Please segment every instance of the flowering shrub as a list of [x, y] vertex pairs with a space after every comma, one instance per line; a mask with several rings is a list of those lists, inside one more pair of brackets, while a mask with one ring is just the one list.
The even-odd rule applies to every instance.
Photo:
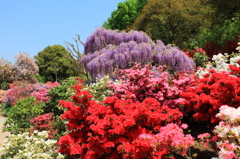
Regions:
[[47, 97], [49, 101], [46, 103], [46, 107], [44, 107], [44, 113], [54, 113], [55, 118], [56, 117], [59, 116], [63, 114], [64, 110], [60, 105], [59, 107], [59, 101], [62, 100], [70, 100], [70, 98], [74, 93], [73, 85], [77, 83], [77, 81], [75, 77], [71, 77], [61, 82], [61, 85], [60, 85], [56, 87], [52, 87], [52, 89], [49, 89], [48, 92]]
[[170, 70], [176, 72], [176, 71], [179, 72], [192, 71], [196, 68], [196, 64], [195, 63], [192, 59], [185, 55], [183, 51], [182, 51], [177, 47], [173, 46], [170, 44], [169, 44], [165, 46], [162, 41], [158, 40], [153, 45], [153, 50], [152, 50], [154, 54], [153, 59], [153, 64], [154, 62], [157, 66], [161, 66], [165, 65], [167, 66], [167, 70]]
[[206, 150], [210, 151], [214, 152], [212, 151], [216, 152], [216, 143], [217, 137], [214, 135], [209, 134], [211, 133], [201, 133], [203, 134], [199, 134], [197, 137], [198, 139], [197, 143], [195, 140], [195, 144], [194, 147], [199, 149], [202, 150]]
[[96, 79], [96, 83], [92, 83], [88, 86], [85, 87], [85, 90], [88, 90], [90, 94], [94, 95], [93, 96], [93, 100], [101, 101], [105, 100], [107, 96], [109, 96], [112, 91], [111, 90], [107, 88], [107, 85], [110, 80], [110, 77], [108, 76], [106, 76], [102, 78], [99, 80], [100, 79]]
[[49, 100], [49, 98], [47, 98], [48, 90], [45, 88], [43, 87], [41, 88], [42, 87], [38, 88], [30, 94], [32, 95], [32, 96], [36, 98], [37, 101], [35, 102], [42, 102], [47, 103]]
[[138, 44], [143, 43], [147, 43], [152, 41], [144, 32], [136, 31], [131, 31], [127, 33], [128, 32], [121, 31], [123, 32], [118, 32], [114, 30], [106, 29], [102, 27], [99, 27], [89, 36], [84, 44], [84, 49], [85, 54], [92, 53], [96, 51], [100, 50], [105, 47], [109, 44], [117, 46], [118, 45], [122, 43], [124, 43], [132, 41], [136, 41]]
[[220, 150], [219, 154], [223, 159], [234, 158], [238, 158], [240, 155], [240, 125], [239, 127], [240, 119], [240, 107], [237, 108], [237, 109], [230, 107], [226, 105], [224, 105], [220, 107], [220, 112], [215, 116], [221, 119], [221, 121], [215, 128], [213, 132], [217, 135], [218, 139], [217, 142], [217, 146]]
[[201, 78], [203, 78], [203, 75], [210, 72], [208, 71], [211, 69], [217, 70], [215, 71], [219, 72], [223, 72], [221, 71], [229, 72], [233, 75], [239, 76], [238, 75], [237, 73], [236, 75], [236, 71], [240, 70], [239, 69], [240, 58], [240, 54], [232, 54], [235, 56], [231, 57], [226, 53], [224, 55], [220, 53], [216, 55], [213, 55], [212, 62], [213, 60], [213, 64], [210, 63], [206, 65], [206, 68], [198, 67], [198, 71], [197, 69], [196, 74]]
[[133, 148], [135, 149], [127, 149], [127, 145], [123, 147], [120, 148], [122, 152], [129, 151], [126, 153], [130, 154], [133, 153], [134, 158], [143, 158], [147, 156], [149, 157], [147, 158], [165, 158], [164, 155], [175, 153], [179, 153], [178, 154], [183, 156], [187, 156], [187, 153], [186, 153], [191, 146], [194, 145], [194, 138], [190, 135], [184, 135], [183, 130], [181, 129], [183, 128], [186, 129], [187, 125], [186, 124], [182, 124], [182, 128], [179, 127], [177, 124], [170, 123], [172, 124], [168, 124], [165, 126], [160, 128], [160, 132], [159, 133], [154, 135], [150, 134], [142, 134], [138, 136], [140, 137], [132, 142], [137, 146]]
[[206, 52], [208, 56], [212, 58], [214, 54], [215, 55], [218, 54], [220, 52], [228, 53], [230, 54], [234, 52], [236, 53], [235, 47], [236, 48], [238, 46], [238, 42], [240, 38], [240, 37], [234, 37], [234, 40], [229, 40], [225, 42], [226, 43], [220, 46], [217, 46], [214, 41], [207, 43], [205, 43], [205, 46], [203, 48]]
[[11, 89], [10, 89], [5, 93], [4, 98], [4, 102], [10, 105], [11, 106], [15, 105], [16, 102], [20, 99], [24, 98], [28, 98], [35, 89], [36, 91], [36, 86], [33, 84], [28, 84], [26, 85], [18, 86], [14, 87]]
[[40, 131], [44, 131], [44, 130], [48, 131], [48, 138], [54, 138], [57, 133], [58, 130], [55, 130], [53, 127], [54, 122], [53, 115], [52, 113], [49, 113], [45, 114], [36, 116], [38, 117], [33, 118], [30, 120], [31, 124], [33, 124], [34, 127], [29, 130], [32, 132], [36, 130]]
[[153, 63], [158, 66], [162, 65], [166, 65], [169, 70], [177, 71], [181, 72], [188, 71], [193, 71], [195, 67], [195, 62], [184, 54], [179, 48], [175, 47], [170, 44], [165, 46], [162, 41], [159, 40], [155, 43], [150, 39], [148, 37], [145, 33], [137, 31], [123, 32], [119, 32], [112, 30], [107, 30], [103, 28], [98, 28], [87, 40], [84, 45], [85, 47], [85, 54], [81, 60], [81, 62], [84, 66], [87, 72], [89, 72], [93, 79], [98, 78], [100, 79], [108, 74], [111, 78], [118, 69], [127, 69], [132, 67], [136, 61], [142, 65]]
[[207, 121], [213, 123], [211, 124], [216, 124], [220, 121], [214, 116], [218, 113], [220, 107], [223, 105], [228, 105], [232, 107], [239, 107], [240, 99], [239, 95], [240, 93], [240, 78], [234, 77], [236, 76], [232, 76], [227, 72], [223, 72], [219, 73], [214, 70], [210, 70], [210, 73], [205, 74], [203, 78], [195, 81], [195, 87], [189, 87], [186, 91], [181, 93], [181, 97], [186, 99], [181, 103], [185, 105], [184, 106], [187, 112], [189, 112], [193, 113], [193, 118], [197, 121]]
[[[218, 53], [217, 55], [213, 55], [212, 62], [213, 60], [213, 65], [210, 63], [209, 62], [206, 66], [206, 69], [201, 67], [198, 67], [196, 74], [201, 78], [203, 78], [203, 75], [207, 73], [209, 73], [209, 69], [213, 69], [217, 71], [218, 72], [224, 71], [228, 72], [232, 72], [230, 73], [237, 76], [239, 75], [234, 73], [236, 73], [236, 71], [239, 71], [240, 62], [240, 51], [239, 52], [239, 53], [233, 53], [230, 55], [228, 55], [228, 53], [221, 54], [223, 53]], [[240, 50], [240, 47], [237, 47], [236, 50]], [[240, 43], [237, 44], [240, 45]]]
[[[126, 100], [121, 100], [114, 96], [112, 97], [108, 97], [103, 102], [99, 103], [91, 99], [92, 97], [87, 90], [82, 90], [83, 86], [81, 82], [79, 84], [75, 85], [76, 95], [72, 97], [74, 102], [62, 101], [59, 103], [67, 109], [62, 116], [63, 119], [67, 119], [69, 120], [67, 124], [70, 133], [61, 137], [58, 143], [60, 146], [59, 152], [73, 157], [92, 158], [117, 158], [121, 156], [130, 156], [134, 155], [129, 153], [134, 146], [133, 141], [138, 138], [140, 134], [154, 134], [159, 133], [161, 127], [172, 122], [181, 123], [182, 113], [177, 109], [171, 109], [167, 106], [162, 105], [153, 98], [147, 98], [141, 102], [134, 102], [130, 99]], [[126, 151], [120, 151], [123, 147]]]
[[9, 88], [12, 89], [15, 87], [26, 86], [28, 83], [25, 81], [13, 81], [10, 85], [9, 83]]
[[48, 91], [53, 88], [61, 85], [57, 82], [51, 83], [53, 82], [48, 82], [43, 85], [39, 84], [36, 86], [38, 86], [34, 92], [33, 91], [31, 95], [37, 99], [37, 102], [42, 102], [46, 103], [49, 102], [50, 97], [47, 97]]
[[28, 132], [21, 134], [14, 135], [10, 135], [9, 140], [5, 142], [1, 151], [1, 154], [0, 159], [12, 158], [16, 159], [19, 158], [32, 158], [36, 159], [49, 158], [62, 159], [65, 157], [64, 156], [57, 152], [58, 147], [56, 143], [57, 143], [57, 140], [54, 140], [48, 139], [48, 133], [47, 131], [37, 132], [39, 131], [34, 131], [34, 133], [30, 135]]
[[148, 97], [156, 98], [162, 105], [167, 105], [173, 108], [178, 107], [178, 103], [182, 100], [180, 97], [180, 93], [185, 90], [186, 86], [190, 86], [194, 79], [194, 75], [185, 73], [179, 74], [172, 78], [170, 77], [168, 72], [164, 72], [163, 67], [159, 67], [154, 70], [151, 70], [151, 65], [147, 65], [142, 69], [140, 64], [136, 64], [133, 68], [119, 71], [120, 79], [119, 84], [113, 83], [109, 83], [109, 87], [114, 91], [113, 95], [118, 96], [121, 100], [130, 99], [134, 101], [139, 101], [141, 102]]
[[28, 97], [30, 98], [22, 99], [18, 100], [14, 106], [10, 108], [10, 109], [7, 113], [8, 118], [6, 120], [4, 123], [4, 127], [3, 131], [8, 131], [12, 133], [12, 134], [16, 134], [24, 132], [29, 130], [31, 126], [30, 120], [44, 112], [42, 108], [44, 104], [45, 103], [40, 102], [36, 104], [34, 104], [36, 101], [37, 100], [32, 97]]
[[[233, 65], [229, 65], [230, 70], [231, 70], [230, 74], [235, 76], [239, 78], [240, 78], [240, 67], [237, 67]], [[240, 65], [240, 61], [239, 59], [239, 63]]]
[[[240, 141], [240, 137], [239, 139], [240, 133], [240, 129], [239, 124], [240, 118], [239, 113], [240, 115], [240, 107], [236, 108], [230, 107], [226, 105], [224, 105], [220, 107], [220, 111], [216, 115], [216, 117], [220, 119], [220, 121], [218, 125], [216, 125], [213, 131], [213, 134], [206, 133], [198, 135], [199, 141], [199, 143], [203, 145], [204, 149], [210, 149], [214, 150], [217, 154], [219, 159], [238, 159], [240, 155], [240, 145], [239, 147]], [[196, 146], [196, 142], [194, 146], [195, 148]], [[217, 159], [215, 157], [211, 159]]]
[[60, 85], [60, 84], [56, 82], [50, 84], [49, 82], [45, 84], [28, 84], [21, 82], [15, 82], [9, 86], [12, 88], [6, 92], [4, 98], [4, 102], [12, 106], [20, 99], [23, 98], [27, 98], [30, 96], [32, 96], [36, 98], [37, 100], [37, 102], [48, 102], [49, 98], [46, 97], [47, 94], [49, 89], [53, 89], [52, 88]]
[[185, 51], [184, 53], [189, 57], [193, 58], [195, 63], [196, 63], [196, 67], [200, 66], [201, 67], [205, 67], [208, 59], [210, 58], [207, 56], [205, 51], [201, 48], [196, 47], [194, 50], [188, 51], [188, 49], [183, 50]]

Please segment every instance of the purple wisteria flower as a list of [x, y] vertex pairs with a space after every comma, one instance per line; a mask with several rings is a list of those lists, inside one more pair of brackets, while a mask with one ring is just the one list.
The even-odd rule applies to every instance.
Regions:
[[168, 69], [168, 70], [181, 72], [188, 71], [193, 71], [195, 68], [195, 62], [187, 56], [177, 47], [173, 46], [170, 44], [164, 45], [162, 41], [158, 40], [154, 43], [145, 33], [137, 31], [123, 32], [112, 30], [107, 30], [104, 28], [98, 28], [89, 36], [87, 40], [84, 44], [85, 48], [85, 54], [80, 62], [84, 65], [85, 69], [89, 72], [93, 79], [97, 78], [101, 78], [106, 75], [110, 75], [110, 77], [113, 77], [115, 72], [119, 69], [126, 69], [132, 67], [136, 63], [140, 63], [141, 65], [150, 64], [154, 64], [156, 67], [165, 65]]
[[131, 31], [127, 33], [125, 32], [120, 32], [112, 30], [108, 30], [104, 28], [100, 27], [101, 28], [98, 28], [89, 36], [84, 44], [84, 53], [87, 54], [91, 53], [90, 54], [94, 53], [94, 52], [104, 48], [105, 47], [110, 44], [117, 46], [121, 44], [122, 43], [126, 43], [132, 41], [134, 41], [139, 44], [140, 43], [145, 43], [153, 41], [144, 33], [139, 31]]

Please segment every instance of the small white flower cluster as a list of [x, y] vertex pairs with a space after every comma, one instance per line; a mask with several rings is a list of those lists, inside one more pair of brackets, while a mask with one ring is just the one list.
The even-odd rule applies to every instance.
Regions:
[[240, 67], [240, 64], [239, 66], [238, 62], [240, 59], [240, 55], [235, 57], [230, 58], [230, 65], [234, 65], [238, 67]]
[[203, 78], [204, 75], [210, 72], [207, 70], [212, 69], [213, 69], [213, 66], [211, 64], [207, 64], [206, 67], [206, 68], [199, 67], [195, 73], [199, 78]]
[[96, 83], [93, 83], [88, 86], [84, 88], [84, 90], [88, 90], [93, 96], [93, 100], [102, 101], [106, 99], [106, 97], [108, 97], [112, 91], [107, 88], [107, 85], [110, 80], [110, 77], [108, 76], [104, 76], [103, 78], [99, 80], [100, 79], [96, 79]]
[[[240, 64], [239, 66], [238, 62], [240, 59], [240, 46], [239, 46], [235, 49], [239, 50], [239, 53], [233, 55], [235, 56], [230, 58], [230, 63], [226, 63], [228, 62], [229, 55], [226, 53], [222, 54], [222, 53], [217, 54], [219, 55], [213, 55], [212, 61], [213, 60], [215, 64], [215, 67], [212, 66], [212, 64], [207, 64], [206, 68], [199, 67], [196, 72], [196, 76], [197, 74], [199, 78], [203, 78], [203, 74], [204, 75], [207, 73], [209, 73], [209, 69], [213, 69], [217, 71], [218, 72], [223, 72], [221, 71], [230, 72], [229, 65], [234, 65], [238, 67], [240, 67]], [[237, 44], [240, 45], [240, 42]]]
[[229, 67], [228, 65], [230, 64], [225, 63], [229, 60], [227, 60], [229, 56], [228, 55], [227, 53], [224, 53], [224, 55], [220, 53], [217, 55], [213, 55], [212, 61], [213, 60], [215, 62], [216, 66], [214, 69], [218, 72], [222, 72], [223, 71], [229, 72], [230, 70], [229, 71]]
[[39, 132], [35, 130], [33, 134], [31, 135], [27, 132], [20, 134], [14, 135], [14, 134], [10, 136], [8, 141], [5, 141], [5, 142], [1, 151], [2, 155], [0, 157], [2, 159], [7, 159], [5, 158], [12, 159], [19, 159], [26, 158], [43, 159], [41, 158], [48, 159], [63, 159], [64, 157], [61, 153], [57, 153], [58, 147], [59, 148], [56, 143], [57, 143], [57, 140], [48, 139], [48, 132], [46, 131]]

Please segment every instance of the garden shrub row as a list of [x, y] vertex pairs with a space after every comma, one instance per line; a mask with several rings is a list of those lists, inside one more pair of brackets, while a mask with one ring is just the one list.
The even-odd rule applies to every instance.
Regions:
[[[5, 130], [12, 133], [9, 139], [9, 143], [4, 146], [2, 158], [9, 158], [26, 156], [37, 158], [45, 157], [54, 158], [134, 158], [138, 159], [149, 158], [198, 158], [236, 158], [240, 156], [239, 126], [240, 118], [239, 114], [240, 96], [240, 58], [240, 54], [222, 54], [214, 55], [210, 63], [205, 52], [200, 48], [185, 53], [171, 45], [165, 45], [160, 41], [154, 43], [143, 34], [138, 32], [124, 33], [117, 33], [99, 28], [87, 41], [85, 59], [85, 67], [89, 67], [89, 71], [93, 78], [100, 77], [90, 84], [78, 78], [69, 78], [61, 83], [31, 84], [25, 84], [15, 83], [11, 85], [11, 89], [6, 92], [4, 99], [4, 108], [8, 117], [5, 123]], [[101, 60], [117, 60], [121, 49], [133, 51], [132, 56], [142, 51], [134, 48], [138, 48], [151, 47], [155, 52], [154, 56], [156, 61], [137, 63], [131, 60], [131, 65], [116, 66], [116, 70], [90, 70], [98, 67]], [[190, 69], [176, 69], [181, 67], [188, 58]], [[12, 153], [10, 152], [14, 144], [18, 144]], [[194, 59], [198, 68], [194, 70]], [[18, 138], [20, 136], [25, 139], [26, 143]], [[105, 59], [111, 54], [115, 54], [109, 59]], [[36, 148], [31, 150], [29, 144]], [[43, 147], [41, 152], [37, 147]], [[145, 56], [140, 54], [139, 59]], [[161, 61], [156, 60], [158, 55]], [[45, 148], [49, 151], [42, 152]], [[134, 38], [136, 42], [133, 45]], [[118, 38], [109, 40], [114, 37]], [[174, 59], [175, 55], [178, 59]]]

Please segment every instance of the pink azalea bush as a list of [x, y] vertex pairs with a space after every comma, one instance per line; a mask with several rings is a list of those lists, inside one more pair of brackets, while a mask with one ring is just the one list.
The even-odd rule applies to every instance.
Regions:
[[174, 76], [176, 77], [170, 77], [169, 72], [164, 72], [164, 68], [161, 66], [153, 70], [152, 65], [146, 65], [142, 68], [140, 64], [136, 64], [132, 69], [119, 70], [120, 80], [117, 82], [121, 84], [119, 84], [112, 82], [109, 83], [109, 86], [113, 91], [112, 95], [117, 96], [122, 100], [131, 99], [136, 102], [137, 101], [142, 101], [148, 97], [156, 98], [160, 103], [164, 105], [168, 105], [169, 107], [174, 108], [178, 107], [178, 103], [184, 100], [180, 98], [180, 93], [185, 90], [187, 86], [190, 86], [193, 82], [196, 76], [192, 74], [186, 73], [179, 73]]
[[56, 82], [54, 83], [48, 82], [45, 84], [30, 84], [15, 82], [11, 85], [11, 89], [10, 89], [5, 93], [4, 98], [4, 102], [12, 106], [20, 99], [25, 98], [29, 98], [27, 97], [32, 96], [36, 98], [38, 103], [39, 102], [41, 101], [47, 103], [49, 99], [50, 98], [46, 97], [48, 90], [60, 85], [60, 84]]
[[240, 107], [236, 108], [230, 107], [226, 105], [224, 105], [220, 107], [220, 112], [215, 116], [221, 119], [220, 123], [216, 126], [213, 132], [217, 135], [218, 139], [217, 142], [217, 146], [219, 149], [219, 155], [224, 159], [236, 158], [240, 157], [240, 124], [239, 126], [240, 120]]
[[48, 138], [54, 138], [58, 131], [53, 128], [54, 120], [53, 113], [45, 113], [47, 114], [39, 115], [38, 116], [33, 118], [30, 121], [32, 125], [33, 123], [33, 127], [29, 130], [33, 133], [36, 130], [40, 132], [41, 131], [48, 131]]
[[49, 102], [50, 97], [47, 97], [47, 96], [49, 89], [51, 89], [60, 85], [58, 82], [53, 82], [55, 83], [49, 82], [48, 82], [42, 86], [38, 87], [35, 91], [33, 91], [31, 95], [35, 97], [37, 100], [37, 102], [42, 102], [46, 103]]
[[[163, 127], [161, 127], [159, 133], [154, 135], [150, 134], [143, 134], [139, 135], [139, 138], [134, 141], [134, 145], [135, 144], [142, 149], [138, 150], [143, 152], [150, 149], [154, 153], [151, 153], [151, 158], [157, 157], [162, 158], [163, 158], [165, 154], [177, 153], [181, 155], [182, 156], [187, 156], [187, 151], [188, 151], [190, 147], [194, 145], [194, 139], [190, 134], [186, 135], [183, 133], [183, 129], [186, 129], [188, 126], [186, 124], [182, 124], [180, 128], [177, 124], [171, 123]], [[126, 149], [122, 148], [123, 152], [124, 151]]]

